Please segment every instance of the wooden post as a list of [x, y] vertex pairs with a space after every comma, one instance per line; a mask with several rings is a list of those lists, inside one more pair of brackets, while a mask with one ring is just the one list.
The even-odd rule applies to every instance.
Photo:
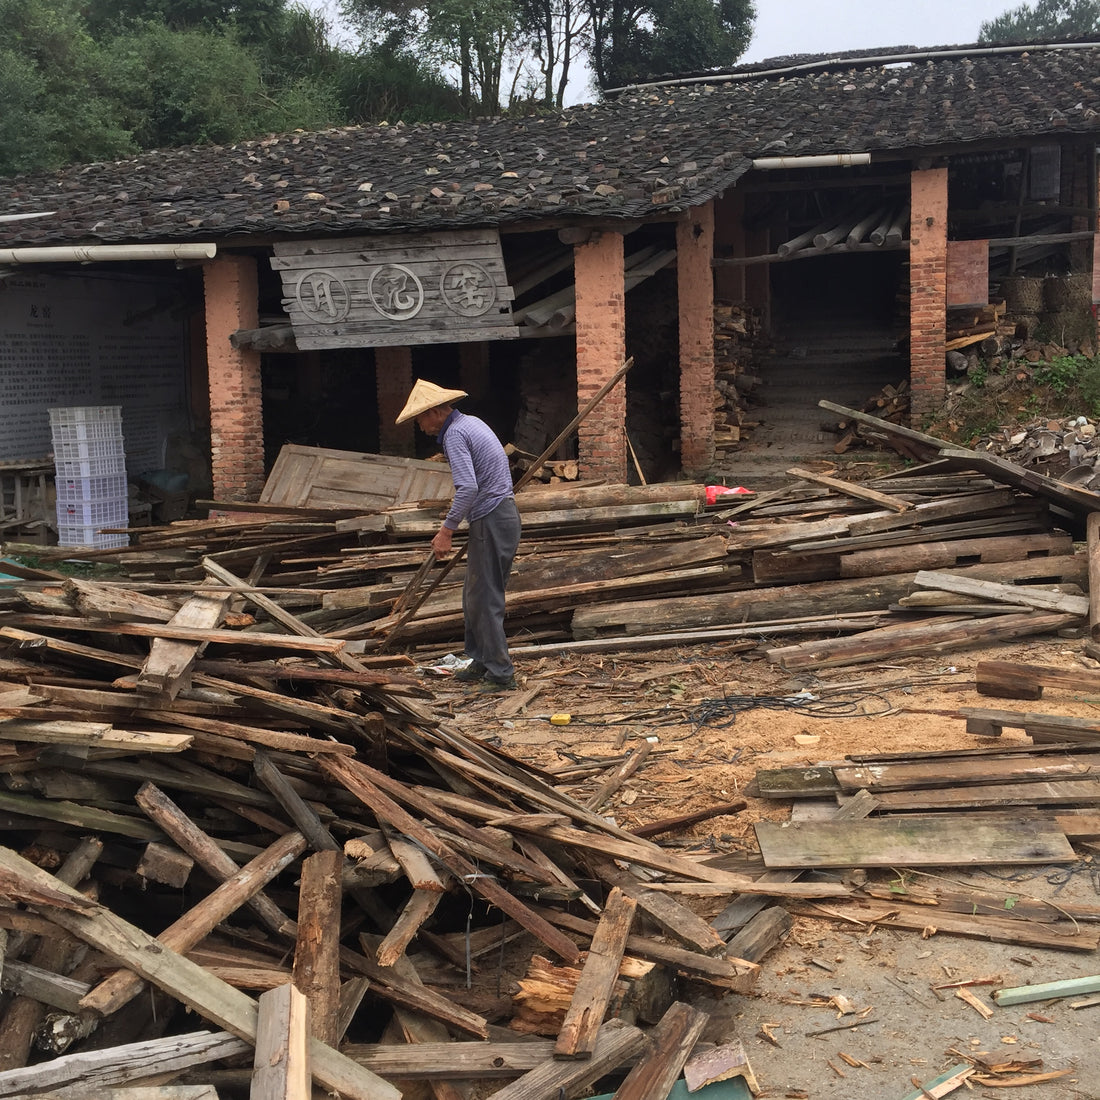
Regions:
[[1086, 524], [1089, 590], [1089, 628], [1092, 641], [1100, 641], [1100, 510], [1088, 513]]
[[571, 1003], [560, 1030], [555, 1048], [555, 1058], [588, 1058], [592, 1055], [619, 971], [637, 903], [616, 886], [609, 894]]
[[310, 1095], [310, 1071], [308, 1046], [310, 1007], [307, 996], [289, 983], [263, 993], [260, 997], [253, 1072], [249, 1096], [251, 1100], [303, 1100]]
[[298, 933], [293, 966], [293, 984], [307, 997], [311, 1013], [311, 1033], [329, 1046], [336, 1046], [339, 1036], [340, 967], [339, 969], [342, 851], [325, 850], [303, 860], [298, 911]]

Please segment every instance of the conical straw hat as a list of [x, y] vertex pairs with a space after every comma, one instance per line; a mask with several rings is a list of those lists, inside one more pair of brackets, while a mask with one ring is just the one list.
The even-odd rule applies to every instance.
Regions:
[[423, 379], [417, 379], [404, 407], [396, 419], [394, 424], [401, 424], [431, 409], [441, 405], [448, 405], [469, 395], [464, 391], [444, 388]]

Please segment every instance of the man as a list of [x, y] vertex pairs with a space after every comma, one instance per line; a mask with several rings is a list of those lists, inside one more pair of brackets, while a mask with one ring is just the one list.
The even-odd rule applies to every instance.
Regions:
[[450, 467], [455, 489], [452, 505], [432, 541], [432, 550], [438, 559], [451, 555], [453, 533], [464, 520], [468, 521], [467, 565], [463, 591], [464, 649], [471, 663], [454, 677], [462, 682], [479, 682], [482, 692], [515, 689], [514, 667], [508, 652], [504, 628], [505, 590], [520, 537], [520, 520], [513, 493], [512, 480], [507, 455], [492, 430], [481, 420], [452, 408], [454, 402], [469, 395], [464, 391], [445, 389], [419, 378], [395, 423], [400, 424], [414, 418], [421, 431], [438, 438]]

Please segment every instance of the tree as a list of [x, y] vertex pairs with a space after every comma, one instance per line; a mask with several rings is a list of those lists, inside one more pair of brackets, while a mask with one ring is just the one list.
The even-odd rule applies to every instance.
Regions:
[[117, 118], [114, 102], [101, 86], [102, 52], [88, 33], [75, 0], [0, 0], [0, 26], [4, 26], [4, 41], [0, 53], [0, 174], [54, 168], [78, 159], [91, 160], [123, 156], [135, 151], [130, 135]]
[[590, 55], [593, 70], [600, 89], [607, 89], [645, 81], [666, 73], [681, 73], [731, 65], [746, 49], [750, 40], [755, 11], [752, 0], [587, 0], [592, 21]]
[[368, 48], [389, 42], [391, 48], [410, 53], [436, 69], [450, 69], [457, 73], [461, 100], [466, 113], [499, 113], [505, 64], [514, 52], [519, 33], [519, 0], [344, 0], [342, 14], [361, 34]]
[[1007, 11], [993, 20], [982, 23], [979, 35], [979, 42], [987, 43], [1015, 41], [1033, 41], [1047, 39], [1064, 39], [1076, 36], [1089, 36], [1100, 33], [1100, 0], [1038, 0], [1033, 4], [1023, 4]]
[[530, 83], [528, 99], [547, 107], [561, 109], [572, 73], [573, 62], [587, 45], [591, 19], [585, 0], [519, 0], [519, 23], [527, 31], [525, 56], [522, 63], [524, 69], [532, 68], [539, 74], [533, 81], [524, 73]]

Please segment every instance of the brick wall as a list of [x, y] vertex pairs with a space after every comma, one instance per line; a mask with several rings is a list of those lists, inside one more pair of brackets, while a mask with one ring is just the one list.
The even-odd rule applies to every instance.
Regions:
[[409, 421], [401, 425], [395, 425], [394, 421], [406, 403], [413, 385], [411, 348], [403, 346], [375, 348], [376, 385], [379, 421], [379, 450], [383, 454], [405, 457], [415, 457], [415, 421]]
[[262, 388], [259, 353], [250, 349], [235, 349], [228, 340], [235, 330], [258, 328], [258, 280], [255, 260], [250, 257], [227, 255], [203, 265], [206, 316], [206, 344], [208, 365], [213, 495], [219, 501], [257, 501], [265, 480]]
[[926, 418], [939, 407], [945, 396], [947, 193], [948, 175], [946, 167], [914, 171], [911, 176], [910, 278], [910, 359], [912, 401], [911, 418], [914, 427], [919, 428]]
[[[594, 235], [588, 242], [574, 246], [576, 306], [577, 397], [579, 410], [620, 367], [625, 359], [625, 308], [623, 235], [605, 231]], [[579, 465], [582, 478], [624, 483], [628, 479], [625, 430], [626, 386], [621, 383], [612, 389], [579, 427]]]
[[714, 280], [711, 267], [714, 239], [714, 212], [712, 203], [691, 210], [689, 217], [676, 225], [678, 310], [679, 322], [681, 467], [690, 478], [704, 473], [714, 461]]

